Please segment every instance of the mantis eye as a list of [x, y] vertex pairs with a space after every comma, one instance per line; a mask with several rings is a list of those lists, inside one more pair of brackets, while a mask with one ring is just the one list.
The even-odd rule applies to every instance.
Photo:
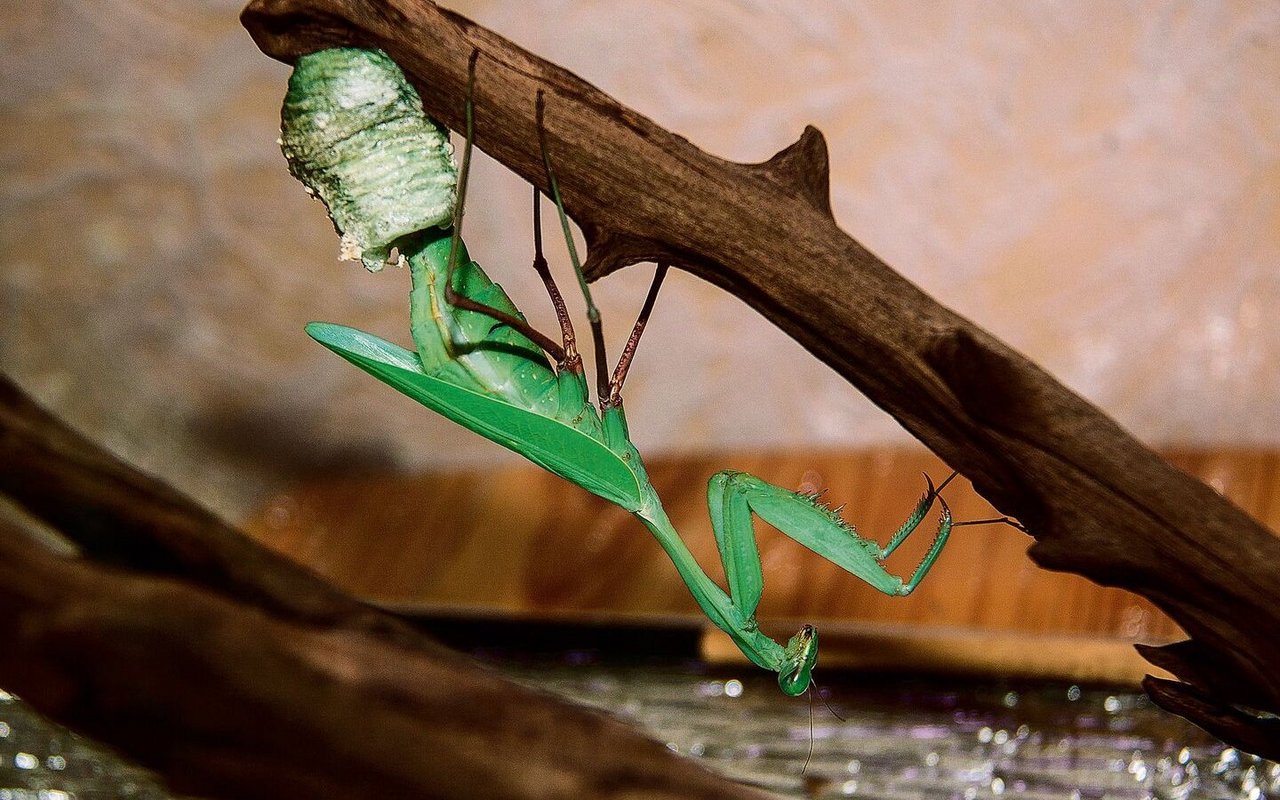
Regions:
[[812, 670], [816, 663], [818, 651], [818, 640], [816, 628], [806, 624], [787, 644], [783, 664], [779, 671], [778, 682], [782, 691], [789, 696], [799, 696], [810, 686]]

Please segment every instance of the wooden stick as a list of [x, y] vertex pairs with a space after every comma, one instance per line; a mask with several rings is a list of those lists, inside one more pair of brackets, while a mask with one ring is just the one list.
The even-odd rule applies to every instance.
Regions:
[[78, 558], [56, 554], [10, 515], [0, 515], [0, 682], [47, 716], [106, 742], [161, 773], [175, 791], [224, 798], [332, 797], [533, 798], [692, 798], [749, 800], [763, 795], [725, 780], [615, 720], [518, 686], [422, 636], [405, 622], [360, 603], [232, 530], [167, 487], [133, 470], [67, 429], [0, 377], [0, 493], [81, 546]]
[[[925, 295], [837, 227], [829, 206], [826, 144], [812, 126], [795, 143], [760, 165], [719, 160], [620, 104], [594, 87], [461, 16], [420, 0], [252, 0], [241, 19], [264, 53], [285, 61], [331, 45], [382, 47], [401, 65], [419, 89], [427, 112], [456, 130], [461, 122], [468, 57], [479, 49], [475, 101], [486, 110], [475, 144], [545, 191], [533, 112], [538, 89], [547, 94], [546, 128], [566, 207], [585, 232], [590, 249], [586, 269], [593, 279], [640, 260], [672, 263], [722, 287], [754, 307], [847, 379], [951, 465], [965, 474], [995, 507], [1025, 523], [1036, 539], [1029, 553], [1044, 568], [1069, 571], [1146, 596], [1183, 626], [1214, 671], [1212, 686], [1204, 682], [1203, 669], [1184, 660], [1186, 651], [1167, 651], [1160, 662], [1189, 683], [1163, 686], [1155, 700], [1232, 740], [1233, 732], [1197, 709], [1246, 707], [1280, 713], [1280, 540], [1214, 491], [1167, 464], [1102, 413], [1018, 353]], [[1257, 715], [1233, 716], [1247, 728]]]

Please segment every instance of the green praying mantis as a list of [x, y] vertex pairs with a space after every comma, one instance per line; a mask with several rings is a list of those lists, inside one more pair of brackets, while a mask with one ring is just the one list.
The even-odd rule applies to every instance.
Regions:
[[[546, 143], [541, 92], [537, 98], [536, 117], [547, 182], [585, 301], [595, 343], [598, 410], [592, 402], [572, 323], [542, 253], [539, 189], [534, 189], [535, 268], [545, 284], [562, 331], [559, 343], [533, 329], [502, 289], [468, 255], [460, 236], [474, 125], [473, 92], [477, 55], [471, 55], [466, 110], [466, 135], [460, 173], [455, 172], [447, 131], [423, 112], [420, 100], [397, 66], [381, 51], [341, 48], [305, 56], [296, 63], [283, 108], [281, 145], [294, 175], [325, 203], [343, 242], [343, 253], [376, 271], [385, 263], [407, 265], [411, 273], [410, 322], [413, 351], [341, 324], [313, 322], [305, 330], [339, 356], [429, 408], [630, 512], [653, 534], [708, 619], [730, 636], [750, 661], [776, 673], [782, 691], [795, 697], [809, 688], [818, 655], [818, 631], [807, 623], [784, 645], [762, 633], [755, 618], [765, 582], [753, 528], [753, 515], [889, 596], [908, 596], [933, 567], [954, 528], [957, 523], [933, 482], [885, 546], [860, 536], [815, 494], [796, 493], [742, 472], [720, 471], [708, 483], [708, 507], [728, 591], [706, 574], [670, 521], [629, 436], [620, 393], [668, 266], [661, 263], [615, 370], [607, 374], [600, 317], [583, 276]], [[933, 543], [913, 573], [905, 580], [888, 572], [882, 564], [918, 528], [936, 502], [942, 511]]]

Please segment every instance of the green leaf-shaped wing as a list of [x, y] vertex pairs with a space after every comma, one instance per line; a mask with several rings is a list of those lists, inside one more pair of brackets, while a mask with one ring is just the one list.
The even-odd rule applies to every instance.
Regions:
[[444, 375], [423, 372], [414, 353], [363, 331], [331, 323], [310, 323], [306, 329], [309, 335], [336, 354], [424, 405], [475, 432], [522, 455], [546, 469], [633, 513], [642, 505], [640, 481], [625, 459], [600, 441], [562, 421], [521, 408], [476, 387], [459, 385]]

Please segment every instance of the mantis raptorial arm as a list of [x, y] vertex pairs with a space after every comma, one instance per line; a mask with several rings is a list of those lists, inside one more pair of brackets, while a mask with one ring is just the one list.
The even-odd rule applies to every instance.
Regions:
[[[953, 527], [950, 511], [931, 486], [885, 548], [859, 536], [834, 510], [822, 504], [817, 495], [807, 495], [780, 488], [745, 472], [723, 471], [713, 476], [708, 485], [708, 508], [729, 591], [728, 596], [694, 563], [660, 506], [654, 511], [637, 514], [668, 552], [694, 596], [712, 621], [733, 638], [745, 655], [761, 667], [777, 672], [780, 686], [786, 694], [797, 695], [808, 689], [819, 646], [815, 627], [806, 624], [784, 647], [761, 633], [754, 618], [763, 590], [763, 573], [751, 515], [757, 515], [789, 537], [850, 572], [886, 595], [908, 595], [934, 564]], [[886, 571], [881, 562], [920, 525], [936, 498], [942, 504], [942, 518], [933, 544], [910, 580], [904, 581]]]
[[[423, 114], [419, 99], [398, 68], [380, 51], [336, 48], [298, 59], [283, 108], [282, 146], [294, 175], [325, 203], [343, 239], [343, 253], [376, 271], [385, 263], [408, 264], [411, 274], [410, 323], [414, 352], [360, 331], [328, 323], [310, 323], [307, 333], [340, 356], [439, 413], [633, 513], [655, 535], [708, 619], [729, 634], [752, 662], [778, 673], [782, 691], [795, 696], [808, 688], [818, 652], [816, 629], [807, 624], [784, 646], [761, 633], [754, 617], [763, 591], [763, 575], [753, 528], [752, 514], [888, 595], [908, 595], [930, 570], [956, 524], [932, 483], [902, 526], [883, 547], [860, 536], [816, 496], [791, 492], [740, 472], [721, 472], [712, 478], [708, 492], [711, 519], [728, 586], [727, 592], [706, 574], [670, 522], [629, 437], [620, 391], [667, 268], [661, 264], [618, 366], [611, 376], [605, 370], [602, 326], [579, 265], [541, 126], [543, 98], [535, 99], [547, 178], [587, 307], [596, 345], [599, 410], [592, 405], [568, 314], [543, 257], [535, 189], [535, 266], [547, 287], [561, 325], [561, 344], [533, 329], [503, 291], [468, 256], [460, 236], [473, 115], [469, 91], [462, 181], [458, 184], [444, 129]], [[881, 564], [922, 522], [936, 500], [943, 511], [933, 546], [907, 581], [888, 573]], [[468, 86], [475, 85], [476, 56], [472, 56]]]

